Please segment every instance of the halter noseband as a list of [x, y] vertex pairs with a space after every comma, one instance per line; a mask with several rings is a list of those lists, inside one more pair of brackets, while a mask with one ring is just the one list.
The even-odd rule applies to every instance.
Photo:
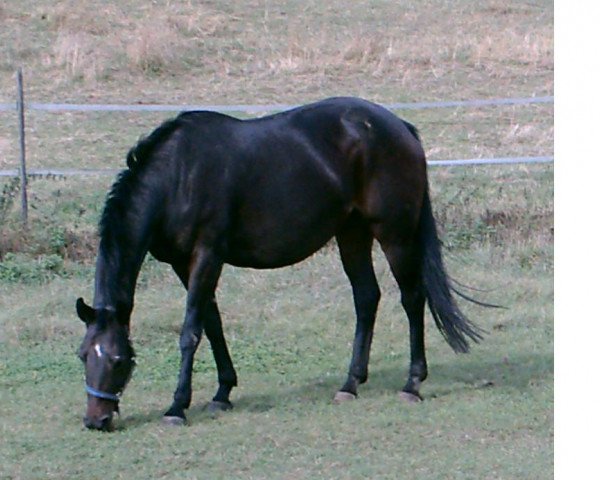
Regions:
[[101, 391], [93, 388], [86, 384], [85, 387], [86, 392], [92, 396], [98, 398], [113, 401], [118, 403], [120, 400], [120, 393], [116, 394]]

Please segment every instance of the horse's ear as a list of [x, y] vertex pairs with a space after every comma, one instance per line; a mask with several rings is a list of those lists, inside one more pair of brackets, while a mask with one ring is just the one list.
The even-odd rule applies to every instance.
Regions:
[[94, 309], [86, 304], [81, 297], [76, 300], [76, 307], [77, 313], [79, 317], [82, 321], [88, 325], [94, 322], [96, 317], [96, 313]]

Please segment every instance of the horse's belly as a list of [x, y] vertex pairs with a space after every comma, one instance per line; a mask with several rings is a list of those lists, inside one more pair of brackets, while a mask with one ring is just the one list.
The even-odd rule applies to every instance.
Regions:
[[283, 267], [297, 263], [308, 257], [324, 246], [335, 234], [337, 229], [345, 215], [341, 211], [334, 214], [319, 218], [309, 219], [296, 218], [285, 221], [249, 225], [236, 235], [232, 235], [229, 241], [225, 261], [230, 264], [235, 266], [266, 269]]

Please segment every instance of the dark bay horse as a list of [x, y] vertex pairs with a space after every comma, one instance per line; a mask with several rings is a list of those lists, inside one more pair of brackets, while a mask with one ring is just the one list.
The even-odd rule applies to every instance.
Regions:
[[100, 223], [100, 241], [97, 259], [93, 308], [77, 299], [77, 313], [88, 327], [79, 354], [85, 365], [88, 397], [85, 426], [96, 429], [111, 430], [112, 417], [135, 364], [129, 333], [136, 280], [147, 252], [171, 265], [187, 290], [186, 312], [180, 337], [181, 365], [173, 402], [165, 414], [165, 421], [182, 424], [191, 401], [192, 364], [203, 331], [210, 342], [218, 371], [218, 390], [209, 407], [217, 409], [231, 409], [229, 396], [238, 379], [225, 340], [214, 294], [223, 264], [261, 269], [284, 267], [306, 259], [335, 236], [343, 266], [352, 286], [357, 322], [348, 378], [334, 398], [336, 402], [356, 398], [358, 385], [367, 381], [369, 355], [380, 292], [372, 264], [373, 239], [378, 240], [399, 286], [402, 304], [409, 319], [411, 356], [408, 378], [401, 395], [406, 400], [419, 401], [419, 387], [428, 375], [424, 343], [424, 308], [426, 301], [437, 326], [454, 351], [467, 352], [468, 340], [479, 341], [482, 332], [465, 318], [455, 302], [444, 266], [429, 195], [425, 156], [416, 128], [378, 105], [357, 98], [332, 98], [271, 116], [243, 121], [222, 114], [203, 111], [185, 112], [161, 125], [127, 153], [127, 165], [110, 190]]

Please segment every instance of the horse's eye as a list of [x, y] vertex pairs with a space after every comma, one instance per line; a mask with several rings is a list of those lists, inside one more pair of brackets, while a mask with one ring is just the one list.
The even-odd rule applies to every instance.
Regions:
[[116, 369], [120, 368], [125, 365], [125, 360], [123, 357], [119, 356], [115, 356], [110, 358], [111, 363], [113, 364]]

